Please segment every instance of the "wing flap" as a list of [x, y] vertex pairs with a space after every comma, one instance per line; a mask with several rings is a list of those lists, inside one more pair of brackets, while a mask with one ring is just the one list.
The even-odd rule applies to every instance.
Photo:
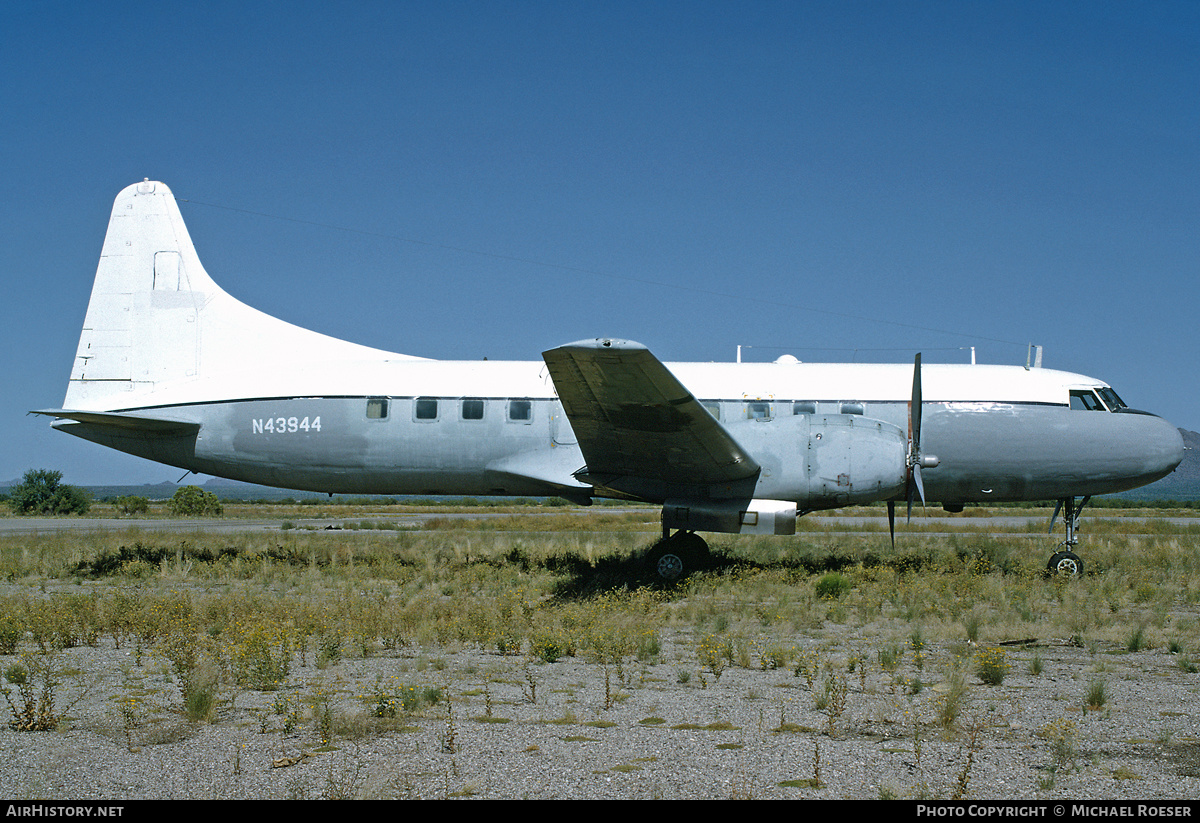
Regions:
[[542, 353], [586, 462], [586, 477], [628, 477], [682, 486], [707, 485], [743, 481], [758, 474], [759, 465], [645, 346], [629, 341], [601, 339], [570, 344]]

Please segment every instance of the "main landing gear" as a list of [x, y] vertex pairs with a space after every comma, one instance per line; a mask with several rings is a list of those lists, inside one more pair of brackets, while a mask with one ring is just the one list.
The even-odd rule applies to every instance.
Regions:
[[664, 528], [663, 538], [653, 545], [646, 556], [647, 570], [660, 582], [672, 583], [701, 567], [709, 560], [709, 549], [706, 541], [693, 531], [681, 530], [669, 535], [669, 529]]
[[1090, 496], [1085, 496], [1077, 503], [1074, 497], [1065, 498], [1058, 501], [1051, 520], [1050, 531], [1054, 530], [1054, 524], [1060, 511], [1063, 513], [1066, 535], [1066, 539], [1060, 544], [1061, 548], [1051, 556], [1047, 567], [1050, 572], [1067, 577], [1081, 576], [1083, 572], [1083, 562], [1075, 551], [1078, 545], [1078, 529], [1081, 510], [1090, 500]]

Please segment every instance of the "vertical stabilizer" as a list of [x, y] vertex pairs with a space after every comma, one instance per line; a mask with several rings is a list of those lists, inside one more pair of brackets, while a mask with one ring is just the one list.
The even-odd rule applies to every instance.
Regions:
[[162, 183], [147, 180], [123, 189], [115, 200], [64, 404], [65, 409], [114, 410], [147, 404], [149, 395], [162, 388], [202, 378], [208, 380], [254, 368], [286, 368], [292, 362], [404, 357], [342, 341], [288, 324], [241, 303], [223, 291], [204, 271], [170, 189]]

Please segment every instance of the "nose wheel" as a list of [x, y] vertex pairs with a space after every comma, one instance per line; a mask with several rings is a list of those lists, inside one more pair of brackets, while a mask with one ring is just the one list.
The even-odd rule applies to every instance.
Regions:
[[1050, 525], [1050, 531], [1053, 532], [1055, 521], [1061, 511], [1063, 515], [1066, 537], [1059, 550], [1052, 555], [1046, 568], [1052, 573], [1067, 577], [1077, 577], [1083, 574], [1083, 561], [1075, 551], [1078, 545], [1078, 530], [1081, 510], [1090, 500], [1090, 495], [1077, 501], [1074, 497], [1063, 498], [1058, 501]]
[[1065, 577], [1077, 577], [1083, 574], [1083, 561], [1073, 552], [1064, 550], [1053, 554], [1048, 563], [1048, 569], [1054, 574]]

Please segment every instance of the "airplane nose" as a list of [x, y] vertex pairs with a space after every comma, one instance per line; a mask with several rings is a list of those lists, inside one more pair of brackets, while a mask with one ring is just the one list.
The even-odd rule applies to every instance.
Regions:
[[1169, 473], [1179, 466], [1184, 456], [1185, 447], [1180, 430], [1163, 419], [1162, 421], [1170, 430], [1164, 433], [1164, 442], [1163, 451], [1165, 458], [1166, 473]]
[[1123, 414], [1131, 415], [1128, 421], [1136, 429], [1141, 453], [1144, 461], [1139, 479], [1143, 484], [1153, 482], [1171, 473], [1182, 461], [1184, 454], [1184, 445], [1182, 435], [1178, 429], [1163, 418], [1145, 412], [1127, 411]]

